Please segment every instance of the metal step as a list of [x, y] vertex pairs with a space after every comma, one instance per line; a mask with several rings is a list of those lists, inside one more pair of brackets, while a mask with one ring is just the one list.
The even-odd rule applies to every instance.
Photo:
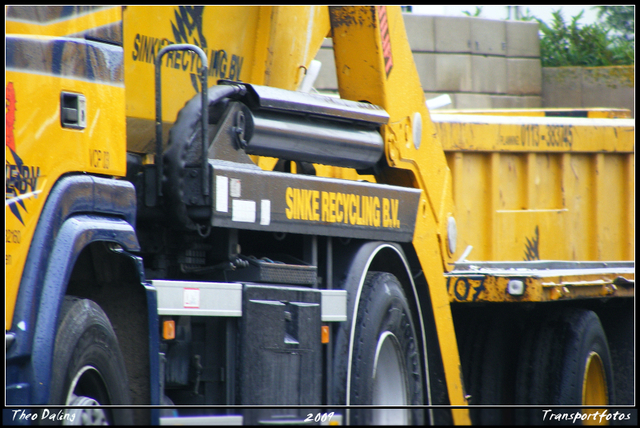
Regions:
[[189, 425], [216, 426], [239, 425], [243, 425], [243, 417], [239, 415], [225, 415], [221, 416], [199, 416], [177, 417], [160, 417], [160, 425]]

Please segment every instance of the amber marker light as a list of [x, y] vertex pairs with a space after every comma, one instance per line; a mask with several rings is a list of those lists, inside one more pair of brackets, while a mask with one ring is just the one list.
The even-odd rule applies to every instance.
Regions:
[[168, 340], [176, 339], [175, 338], [175, 321], [173, 320], [165, 320], [163, 323], [163, 339]]
[[324, 345], [325, 344], [329, 343], [329, 326], [322, 326], [321, 329], [321, 341]]

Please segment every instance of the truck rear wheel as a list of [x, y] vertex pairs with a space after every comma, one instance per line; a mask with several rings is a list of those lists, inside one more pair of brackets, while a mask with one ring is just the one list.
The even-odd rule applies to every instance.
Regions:
[[[405, 406], [423, 403], [422, 373], [418, 341], [408, 304], [398, 280], [391, 274], [379, 272], [372, 272], [367, 274], [364, 284], [357, 314], [351, 365], [350, 403], [354, 405]], [[350, 409], [350, 422], [357, 425], [412, 424], [423, 424], [422, 409], [393, 408], [366, 409]]]
[[[465, 387], [470, 395], [469, 404], [476, 405], [499, 405], [512, 404], [508, 401], [512, 396], [509, 379], [512, 379], [512, 361], [510, 349], [515, 338], [510, 325], [501, 317], [494, 314], [484, 314], [484, 316], [472, 317], [464, 322], [459, 330], [462, 340], [459, 348], [465, 383]], [[505, 408], [494, 408], [472, 407], [470, 411], [470, 417], [473, 425], [509, 425], [508, 412]]]
[[[529, 330], [525, 338], [517, 375], [516, 398], [518, 404], [585, 405], [607, 405], [614, 402], [614, 390], [611, 360], [606, 336], [599, 319], [593, 311], [567, 308], [544, 317], [537, 327]], [[518, 422], [525, 424], [540, 422], [542, 417], [539, 408], [537, 412], [519, 412]], [[582, 409], [585, 414], [592, 413], [599, 409]]]
[[[130, 405], [130, 398], [127, 377], [124, 362], [115, 333], [108, 318], [99, 305], [90, 300], [67, 296], [64, 301], [60, 313], [53, 358], [50, 404], [60, 404], [71, 406]], [[89, 408], [79, 409], [67, 409], [67, 423], [85, 425], [121, 424], [133, 424], [131, 409]]]

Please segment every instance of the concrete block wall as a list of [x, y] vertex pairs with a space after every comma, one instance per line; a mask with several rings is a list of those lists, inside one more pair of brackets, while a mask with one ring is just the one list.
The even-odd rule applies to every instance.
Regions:
[[[427, 99], [448, 93], [453, 103], [445, 108], [514, 108], [541, 107], [541, 70], [539, 48], [538, 23], [494, 20], [469, 17], [431, 16], [410, 14], [404, 14], [405, 26], [422, 86]], [[314, 86], [321, 92], [336, 93], [337, 87], [331, 40], [327, 38], [316, 58], [324, 64]]]
[[631, 110], [632, 117], [635, 117], [634, 106], [635, 89], [634, 84], [634, 66], [613, 66], [609, 67], [546, 67], [542, 69], [542, 88], [543, 106], [551, 108], [560, 107], [624, 108]]

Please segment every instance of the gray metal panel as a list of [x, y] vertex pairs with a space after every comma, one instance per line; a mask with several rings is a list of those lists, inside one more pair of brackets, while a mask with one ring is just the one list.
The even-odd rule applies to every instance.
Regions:
[[321, 320], [324, 322], [342, 322], [347, 321], [347, 294], [346, 290], [321, 290], [322, 295], [321, 300], [322, 316]]
[[217, 316], [236, 317], [242, 316], [242, 284], [230, 283], [215, 283], [184, 281], [153, 280], [152, 285], [157, 288], [158, 304], [158, 315]]
[[[243, 285], [239, 283], [221, 283], [169, 280], [152, 280], [152, 285], [157, 289], [158, 315], [214, 316], [235, 317], [242, 317], [242, 291]], [[346, 290], [318, 290], [321, 294], [321, 322], [338, 322], [347, 321], [346, 310], [347, 295]], [[263, 286], [274, 290], [281, 289], [277, 286]], [[309, 290], [304, 287], [299, 290]]]

